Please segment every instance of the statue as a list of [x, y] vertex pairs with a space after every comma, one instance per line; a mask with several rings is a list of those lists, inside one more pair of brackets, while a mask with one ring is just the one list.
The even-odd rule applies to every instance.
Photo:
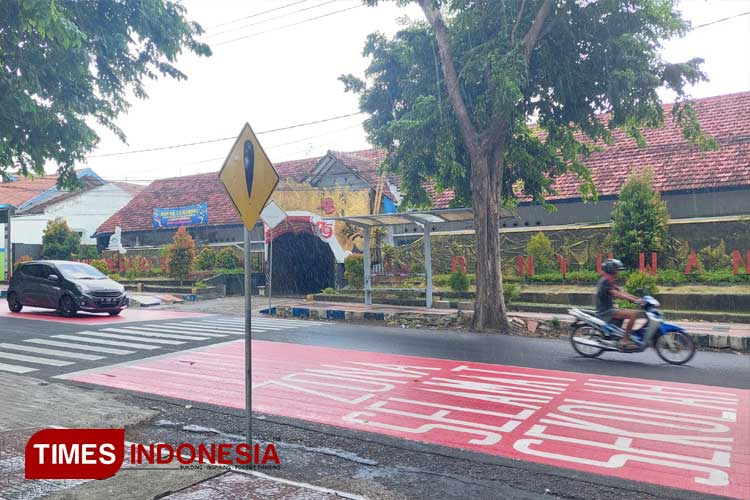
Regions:
[[114, 234], [110, 236], [109, 243], [107, 250], [119, 252], [121, 254], [125, 254], [126, 252], [125, 248], [122, 246], [121, 239], [121, 228], [116, 225]]

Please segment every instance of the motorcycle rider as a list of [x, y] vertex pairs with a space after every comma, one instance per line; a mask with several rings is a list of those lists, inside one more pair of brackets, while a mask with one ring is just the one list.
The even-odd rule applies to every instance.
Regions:
[[620, 271], [624, 269], [622, 262], [616, 259], [609, 259], [602, 265], [603, 277], [597, 282], [595, 297], [597, 317], [609, 324], [614, 319], [624, 320], [624, 336], [620, 343], [620, 347], [624, 350], [631, 350], [638, 349], [637, 345], [633, 343], [629, 336], [635, 322], [638, 316], [638, 311], [626, 309], [621, 309], [614, 307], [614, 298], [621, 299], [640, 304], [643, 301], [639, 298], [621, 291], [619, 287], [616, 283], [616, 279]]

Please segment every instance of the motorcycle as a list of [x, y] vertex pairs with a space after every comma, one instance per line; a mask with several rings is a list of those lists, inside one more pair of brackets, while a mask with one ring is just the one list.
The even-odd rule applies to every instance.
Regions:
[[616, 320], [611, 323], [607, 323], [597, 317], [595, 311], [573, 308], [568, 311], [575, 319], [570, 337], [571, 344], [577, 353], [588, 358], [596, 358], [606, 351], [617, 351], [627, 353], [636, 353], [645, 351], [651, 345], [663, 360], [670, 364], [681, 365], [691, 360], [696, 350], [694, 340], [678, 325], [667, 323], [659, 309], [660, 303], [652, 296], [643, 296], [642, 305], [647, 321], [641, 328], [630, 332], [630, 339], [636, 345], [637, 349], [622, 349], [619, 344], [624, 335], [621, 321]]

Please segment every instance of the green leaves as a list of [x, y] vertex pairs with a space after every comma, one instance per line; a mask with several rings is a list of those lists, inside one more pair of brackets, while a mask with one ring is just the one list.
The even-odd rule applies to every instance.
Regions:
[[146, 98], [143, 82], [145, 78], [154, 79], [160, 75], [180, 79], [186, 78], [173, 64], [179, 54], [186, 50], [202, 55], [210, 55], [210, 49], [196, 39], [203, 29], [186, 19], [184, 6], [169, 0], [147, 0], [128, 2], [113, 0], [6, 0], [0, 3], [0, 139], [0, 176], [11, 172], [23, 175], [43, 173], [47, 161], [58, 165], [62, 185], [76, 184], [72, 166], [97, 144], [99, 138], [87, 124], [87, 119], [92, 119], [111, 130], [124, 141], [125, 135], [114, 122], [118, 115], [129, 107], [125, 95], [131, 89], [138, 98]]
[[[679, 96], [673, 115], [688, 140], [702, 149], [715, 148], [715, 142], [703, 134], [685, 92], [686, 86], [705, 79], [698, 59], [675, 63], [663, 61], [659, 51], [664, 40], [687, 33], [688, 25], [676, 9], [676, 0], [595, 1], [561, 0], [542, 28], [541, 35], [527, 62], [520, 46], [544, 0], [507, 0], [500, 2], [433, 2], [442, 7], [459, 80], [459, 91], [479, 133], [491, 130], [500, 119], [512, 126], [493, 146], [504, 151], [502, 196], [530, 198], [543, 203], [558, 176], [571, 172], [579, 178], [582, 198], [596, 198], [596, 189], [585, 165], [587, 156], [599, 142], [611, 142], [613, 129], [622, 128], [643, 147], [647, 147], [640, 129], [664, 125], [664, 112], [656, 90], [666, 86]], [[425, 181], [456, 190], [462, 205], [470, 202], [471, 163], [449, 97], [432, 29], [421, 21], [407, 26], [389, 40], [377, 32], [368, 37], [363, 54], [371, 59], [363, 80], [352, 75], [341, 76], [346, 90], [360, 95], [360, 108], [371, 115], [364, 123], [371, 143], [389, 150], [384, 167], [404, 178], [405, 203], [417, 206], [426, 204], [423, 187]]]

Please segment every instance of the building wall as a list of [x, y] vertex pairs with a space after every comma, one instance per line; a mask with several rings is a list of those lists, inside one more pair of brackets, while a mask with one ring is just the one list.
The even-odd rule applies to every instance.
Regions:
[[96, 244], [96, 239], [92, 236], [96, 230], [104, 221], [129, 202], [133, 196], [129, 193], [112, 184], [105, 184], [82, 193], [78, 196], [71, 197], [49, 206], [41, 213], [15, 215], [12, 219], [12, 243], [41, 244], [43, 232], [48, 221], [60, 217], [66, 219], [71, 229], [82, 234], [81, 244]]
[[[592, 223], [606, 223], [610, 221], [611, 212], [616, 199], [609, 198], [587, 203], [580, 201], [554, 203], [556, 210], [550, 212], [539, 205], [521, 204], [514, 210], [517, 218], [501, 220], [500, 227], [529, 227]], [[677, 219], [739, 215], [750, 215], [750, 188], [743, 189], [707, 192], [677, 193], [666, 193], [661, 196], [666, 202], [670, 218]], [[422, 230], [416, 224], [394, 227], [394, 234], [421, 234]], [[440, 226], [434, 230], [460, 230], [473, 228], [473, 223], [469, 221], [464, 223], [448, 224]]]

